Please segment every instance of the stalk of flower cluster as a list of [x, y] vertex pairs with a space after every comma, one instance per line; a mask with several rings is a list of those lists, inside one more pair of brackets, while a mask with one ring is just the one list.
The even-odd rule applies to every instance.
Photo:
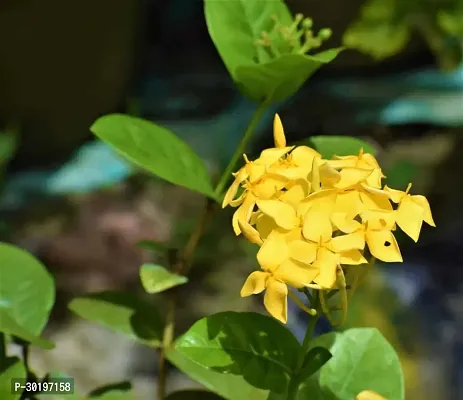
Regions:
[[300, 384], [299, 377], [298, 377], [306, 356], [309, 350], [310, 345], [314, 334], [315, 327], [319, 319], [320, 315], [320, 309], [319, 292], [315, 290], [313, 294], [310, 298], [311, 300], [311, 307], [316, 311], [316, 315], [310, 315], [307, 327], [302, 346], [302, 349], [299, 355], [294, 373], [292, 378], [289, 384], [288, 391], [288, 400], [296, 400], [298, 391]]
[[[165, 398], [167, 373], [166, 368], [166, 353], [171, 346], [174, 338], [175, 324], [176, 297], [174, 291], [167, 294], [167, 309], [163, 334], [162, 345], [159, 354], [158, 379], [157, 392], [158, 400], [162, 400]], [[205, 204], [197, 223], [190, 236], [183, 250], [172, 267], [174, 272], [181, 275], [187, 275], [192, 263], [194, 253], [202, 236], [207, 222], [213, 210], [212, 201], [206, 200]], [[262, 101], [257, 108], [241, 139], [239, 144], [234, 153], [232, 158], [220, 177], [214, 191], [218, 198], [222, 196], [224, 189], [228, 182], [237, 164], [245, 150], [263, 114], [268, 106], [268, 102]]]

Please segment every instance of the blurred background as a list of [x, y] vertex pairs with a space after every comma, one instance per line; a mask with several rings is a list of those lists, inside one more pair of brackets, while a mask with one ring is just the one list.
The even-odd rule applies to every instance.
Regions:
[[[58, 346], [52, 351], [34, 350], [30, 362], [40, 371], [59, 370], [75, 378], [78, 390], [83, 393], [104, 384], [130, 379], [142, 399], [155, 396], [156, 353], [124, 337], [73, 317], [65, 306], [72, 297], [91, 291], [114, 290], [142, 291], [138, 275], [140, 264], [156, 256], [136, 246], [139, 240], [149, 239], [182, 245], [203, 202], [197, 195], [157, 180], [133, 168], [92, 136], [88, 128], [100, 114], [123, 112], [146, 118], [168, 127], [197, 150], [215, 175], [228, 161], [256, 106], [237, 93], [208, 35], [201, 0], [123, 0], [115, 1], [1, 0], [0, 11], [0, 239], [14, 243], [38, 256], [56, 277], [58, 299], [47, 334]], [[363, 138], [375, 146], [389, 185], [402, 190], [413, 180], [413, 190], [429, 198], [438, 229], [425, 228], [419, 244], [400, 236], [405, 263], [379, 265], [353, 301], [347, 326], [376, 326], [393, 344], [401, 358], [406, 376], [407, 400], [463, 399], [463, 63], [463, 0], [351, 0], [288, 0], [291, 10], [313, 18], [315, 28], [331, 27], [335, 35], [325, 44], [332, 48], [344, 42], [362, 51], [346, 50], [331, 64], [321, 69], [292, 100], [277, 105], [264, 116], [252, 145], [254, 152], [272, 143], [271, 124], [274, 112], [279, 111], [290, 143], [312, 135], [349, 135]], [[233, 235], [230, 223], [231, 211], [223, 211], [209, 227], [197, 254], [189, 288], [182, 291], [178, 325], [179, 333], [203, 315], [226, 310], [262, 310], [259, 299], [241, 299], [238, 293], [247, 274], [254, 268], [255, 249]], [[288, 321], [297, 336], [303, 335], [306, 319], [294, 309]], [[170, 389], [196, 386], [181, 374], [172, 370]], [[319, 333], [329, 329], [327, 324], [320, 324]]]

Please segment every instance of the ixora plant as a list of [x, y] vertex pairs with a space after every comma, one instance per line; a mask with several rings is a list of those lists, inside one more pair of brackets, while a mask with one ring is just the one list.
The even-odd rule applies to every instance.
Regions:
[[[274, 120], [274, 148], [266, 149], [252, 162], [244, 154], [244, 163], [237, 165], [262, 115], [270, 104], [292, 96], [317, 68], [334, 59], [341, 49], [333, 49], [310, 55], [330, 33], [326, 28], [314, 36], [311, 20], [298, 15], [294, 19], [282, 1], [204, 1], [209, 32], [233, 80], [244, 95], [257, 102], [256, 111], [232, 159], [214, 186], [201, 158], [173, 133], [153, 123], [126, 115], [107, 115], [97, 120], [91, 128], [92, 132], [134, 163], [167, 181], [205, 195], [204, 207], [187, 243], [173, 253], [161, 244], [147, 241], [141, 244], [169, 254], [170, 265], [145, 264], [140, 267], [141, 283], [149, 294], [166, 296], [162, 310], [130, 293], [108, 292], [90, 294], [73, 300], [68, 307], [77, 315], [123, 333], [146, 345], [159, 349], [158, 399], [224, 398], [232, 400], [253, 399], [404, 400], [404, 383], [400, 362], [394, 350], [377, 330], [368, 328], [341, 330], [314, 338], [313, 332], [318, 319], [325, 315], [334, 327], [341, 326], [347, 312], [349, 300], [376, 259], [386, 262], [399, 262], [403, 260], [393, 232], [398, 227], [417, 242], [423, 221], [435, 227], [429, 205], [424, 196], [410, 194], [410, 185], [404, 193], [383, 185], [384, 176], [370, 146], [358, 139], [346, 137], [311, 137], [311, 147], [287, 145], [282, 123], [277, 114]], [[244, 297], [265, 292], [263, 299], [269, 315], [246, 312], [223, 312], [200, 319], [185, 333], [175, 338], [176, 286], [186, 284], [197, 245], [212, 214], [220, 209], [220, 204], [237, 208], [230, 223], [234, 231], [258, 246], [256, 270], [246, 278], [240, 294]], [[33, 256], [8, 244], [0, 244], [0, 399], [24, 399], [24, 394], [12, 391], [12, 378], [38, 382], [70, 383], [59, 372], [37, 378], [28, 364], [28, 345], [50, 348], [54, 345], [41, 337], [54, 301], [55, 292], [53, 278]], [[183, 391], [166, 395], [167, 360], [210, 391]], [[286, 327], [288, 297], [309, 315], [305, 340], [301, 344]], [[134, 399], [130, 387], [113, 385], [93, 391], [87, 398]], [[53, 386], [44, 398], [83, 399], [79, 394], [66, 392], [66, 386]], [[5, 343], [9, 337], [23, 348], [23, 358], [7, 357]], [[25, 395], [34, 400], [44, 395], [44, 386], [36, 387], [40, 393]]]

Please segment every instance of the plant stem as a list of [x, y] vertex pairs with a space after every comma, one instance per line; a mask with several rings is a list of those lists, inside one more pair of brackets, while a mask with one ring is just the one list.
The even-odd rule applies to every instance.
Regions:
[[7, 356], [6, 349], [7, 345], [6, 340], [6, 336], [4, 333], [0, 332], [0, 368], [6, 360]]
[[[175, 289], [170, 293], [168, 293], [165, 323], [163, 331], [162, 346], [159, 352], [157, 396], [158, 400], [162, 400], [165, 398], [167, 377], [166, 354], [173, 342], [175, 329], [176, 293]], [[192, 264], [194, 253], [203, 234], [206, 224], [214, 209], [212, 200], [207, 199], [198, 221], [187, 242], [180, 257], [176, 261], [172, 267], [173, 271], [182, 275], [187, 275]], [[260, 119], [267, 106], [267, 102], [262, 102], [256, 110], [232, 158], [220, 178], [215, 188], [215, 194], [221, 195], [240, 157], [245, 150]]]
[[268, 104], [265, 100], [259, 104], [248, 126], [245, 131], [243, 136], [232, 158], [224, 171], [221, 176], [216, 186], [215, 191], [216, 195], [221, 195], [230, 178], [231, 175], [235, 168], [236, 164], [242, 155], [246, 150], [247, 147], [256, 127], [260, 120], [268, 105]]
[[317, 315], [310, 317], [308, 323], [306, 332], [304, 338], [301, 351], [299, 355], [295, 369], [288, 388], [288, 400], [296, 400], [300, 382], [298, 377], [306, 356], [309, 350], [310, 344], [313, 337], [315, 326], [319, 319], [320, 315], [320, 306], [319, 295], [318, 291], [314, 291], [312, 297], [313, 301], [310, 307], [317, 310]]

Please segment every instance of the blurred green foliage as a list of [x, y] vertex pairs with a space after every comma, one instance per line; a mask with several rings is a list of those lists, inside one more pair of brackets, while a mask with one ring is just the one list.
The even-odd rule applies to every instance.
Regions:
[[347, 46], [357, 49], [370, 55], [379, 60], [396, 55], [405, 48], [415, 31], [421, 34], [436, 57], [442, 69], [451, 69], [457, 66], [462, 61], [463, 27], [463, 2], [458, 0], [368, 0], [361, 9], [360, 17], [352, 23], [344, 35], [344, 41]]

